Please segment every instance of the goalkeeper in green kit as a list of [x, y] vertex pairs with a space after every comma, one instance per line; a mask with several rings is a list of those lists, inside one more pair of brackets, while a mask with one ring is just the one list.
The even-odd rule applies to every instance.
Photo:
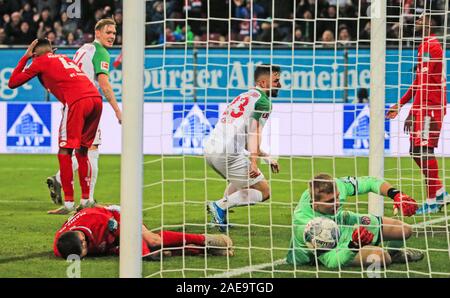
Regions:
[[[327, 174], [318, 174], [309, 184], [309, 189], [303, 193], [293, 215], [293, 224], [291, 244], [287, 257], [287, 263], [295, 265], [315, 265], [319, 263], [329, 268], [339, 268], [349, 266], [369, 267], [376, 258], [385, 266], [394, 263], [402, 263], [421, 260], [424, 256], [421, 251], [404, 247], [405, 240], [412, 236], [412, 227], [406, 223], [396, 219], [385, 217], [379, 217], [368, 214], [359, 214], [345, 209], [348, 197], [365, 194], [371, 192], [390, 197], [394, 202], [394, 215], [400, 210], [405, 217], [414, 215], [418, 207], [416, 202], [407, 195], [394, 188], [386, 181], [373, 177], [347, 177], [336, 179]], [[305, 226], [315, 217], [325, 217], [336, 222], [339, 229], [339, 236], [336, 246], [331, 249], [308, 248], [304, 236]]]

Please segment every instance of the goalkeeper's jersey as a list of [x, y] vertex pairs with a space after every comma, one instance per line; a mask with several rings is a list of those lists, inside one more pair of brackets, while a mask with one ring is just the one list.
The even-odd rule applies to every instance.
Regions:
[[272, 108], [270, 99], [263, 91], [258, 88], [254, 88], [238, 96], [229, 104], [217, 123], [209, 138], [205, 144], [205, 153], [210, 154], [238, 154], [243, 153], [247, 146], [248, 132], [251, 118], [258, 121], [263, 128], [269, 116]]
[[76, 63], [94, 84], [97, 80], [97, 76], [101, 73], [103, 73], [109, 76], [110, 55], [109, 54], [105, 47], [103, 47], [99, 42], [95, 41], [92, 43], [88, 43], [79, 48], [75, 54], [73, 59]]
[[[384, 181], [373, 177], [346, 177], [335, 179], [339, 195], [340, 206], [335, 215], [323, 214], [313, 210], [309, 190], [304, 191], [296, 208], [293, 215], [293, 234], [291, 238], [290, 249], [287, 256], [287, 262], [291, 264], [301, 265], [311, 263], [315, 261], [314, 250], [308, 248], [305, 243], [303, 235], [305, 227], [309, 221], [316, 217], [325, 217], [333, 220], [338, 224], [340, 233], [339, 241], [337, 247], [327, 252], [323, 252], [317, 255], [317, 259], [330, 268], [335, 268], [341, 265], [345, 265], [353, 259], [356, 254], [347, 247], [351, 240], [351, 236], [354, 229], [354, 225], [360, 223], [361, 215], [355, 213], [350, 211], [344, 211], [344, 205], [346, 205], [347, 197], [352, 196], [366, 194], [370, 192], [379, 193], [380, 188]], [[369, 222], [372, 218], [366, 218]]]

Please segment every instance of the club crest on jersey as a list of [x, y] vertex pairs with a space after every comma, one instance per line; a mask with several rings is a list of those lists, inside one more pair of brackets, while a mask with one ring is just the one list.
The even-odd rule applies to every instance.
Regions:
[[360, 220], [360, 224], [365, 225], [370, 225], [371, 221], [371, 220], [369, 216], [362, 216]]
[[29, 153], [49, 153], [51, 150], [51, 104], [47, 103], [43, 104], [7, 104], [7, 138], [6, 143], [8, 152]]
[[216, 104], [209, 105], [187, 104], [173, 104], [173, 149], [175, 154], [203, 154], [204, 143], [217, 123], [219, 114], [219, 106]]
[[102, 70], [106, 70], [107, 72], [109, 69], [109, 63], [104, 61], [101, 61], [101, 63], [100, 67]]
[[[369, 104], [350, 104], [348, 105], [344, 105], [344, 111], [343, 115], [344, 119], [343, 124], [343, 148], [345, 153], [352, 155], [356, 153], [363, 154], [369, 154], [369, 138], [370, 116]], [[384, 147], [386, 151], [390, 150], [390, 124], [388, 119], [385, 120]]]

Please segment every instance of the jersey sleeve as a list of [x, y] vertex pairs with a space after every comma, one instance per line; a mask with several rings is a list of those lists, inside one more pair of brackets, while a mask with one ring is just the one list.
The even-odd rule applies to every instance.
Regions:
[[258, 101], [256, 101], [254, 109], [252, 116], [252, 118], [258, 121], [260, 121], [263, 116], [264, 115], [270, 113], [270, 103], [269, 101], [265, 101], [260, 98]]
[[339, 180], [344, 186], [345, 192], [346, 190], [346, 195], [351, 196], [359, 195], [364, 194], [371, 192], [378, 194], [380, 193], [380, 188], [384, 181], [384, 180], [369, 176], [357, 177], [359, 178], [349, 176], [345, 177], [339, 178]]
[[12, 89], [16, 88], [24, 84], [36, 76], [41, 72], [41, 59], [35, 58], [28, 68], [24, 69], [28, 60], [29, 59], [25, 56], [20, 59], [18, 64], [11, 75], [8, 83], [8, 87]]
[[98, 75], [102, 73], [107, 75], [108, 77], [109, 75], [110, 56], [109, 53], [103, 48], [98, 48], [95, 52], [94, 57], [93, 55], [92, 61], [94, 68], [95, 75]]

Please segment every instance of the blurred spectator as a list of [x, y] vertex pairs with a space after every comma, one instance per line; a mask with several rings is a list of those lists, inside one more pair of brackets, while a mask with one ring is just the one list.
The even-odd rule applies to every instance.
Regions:
[[7, 39], [7, 36], [4, 29], [2, 28], [0, 28], [0, 45], [7, 45], [9, 43]]
[[10, 44], [16, 44], [16, 41], [21, 32], [20, 28], [21, 20], [21, 16], [19, 12], [15, 12], [10, 15], [12, 16], [6, 15], [4, 15], [5, 26], [4, 24], [4, 26], [5, 32], [8, 37]]
[[330, 30], [325, 30], [322, 34], [321, 41], [319, 44], [319, 46], [326, 47], [334, 47], [335, 43], [335, 40], [333, 32]]
[[60, 0], [35, 0], [38, 14], [39, 13], [40, 15], [44, 10], [48, 10], [49, 15], [50, 19], [54, 19], [58, 14], [60, 10]]
[[116, 10], [113, 17], [116, 23], [116, 37], [115, 44], [120, 45], [122, 44], [123, 36], [122, 38], [123, 32], [122, 34], [123, 19], [122, 10], [120, 9], [116, 9]]
[[28, 45], [34, 40], [36, 36], [36, 32], [32, 31], [28, 23], [29, 22], [23, 22], [21, 23], [20, 28], [20, 33], [16, 38], [14, 42], [15, 44], [20, 45]]
[[66, 12], [62, 12], [60, 15], [62, 30], [65, 35], [71, 32], [75, 32], [78, 27], [77, 21], [74, 19], [69, 19], [67, 14]]

